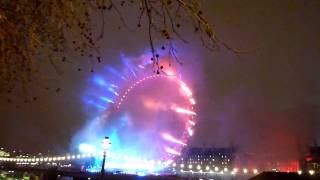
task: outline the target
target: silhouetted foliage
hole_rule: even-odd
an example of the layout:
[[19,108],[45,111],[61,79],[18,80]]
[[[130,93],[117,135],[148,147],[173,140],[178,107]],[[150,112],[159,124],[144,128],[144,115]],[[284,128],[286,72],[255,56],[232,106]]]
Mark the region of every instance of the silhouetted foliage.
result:
[[[156,48],[159,41],[155,36],[159,36],[163,38],[159,46],[161,50],[167,49],[172,56],[180,63],[182,63],[176,58],[173,40],[178,39],[184,42],[188,42],[179,34],[178,28],[186,27],[194,30],[199,36],[205,47],[214,50],[219,44],[212,27],[203,16],[200,6],[199,0],[130,0],[124,1],[116,0],[117,1],[108,0],[5,0],[0,1],[0,92],[10,92],[18,83],[24,90],[35,78],[39,77],[39,69],[37,61],[49,61],[57,73],[61,73],[56,65],[57,59],[61,62],[68,62],[73,61],[66,58],[66,50],[70,49],[82,56],[88,57],[92,63],[96,62],[101,63],[102,59],[99,53],[98,41],[104,38],[105,27],[105,15],[110,12],[117,13],[122,24],[126,26],[125,19],[121,11],[123,7],[135,8],[139,15],[137,18],[137,29],[146,25],[149,39],[149,44],[152,55],[151,59],[155,66],[155,72],[159,74],[163,68],[159,64],[159,55]],[[94,31],[91,23],[94,18],[101,22],[101,29],[98,33]],[[190,20],[184,24],[182,18]],[[190,28],[190,21],[194,25]],[[78,72],[84,69],[78,68]],[[89,71],[93,73],[93,68]],[[60,88],[55,90],[59,92]]]

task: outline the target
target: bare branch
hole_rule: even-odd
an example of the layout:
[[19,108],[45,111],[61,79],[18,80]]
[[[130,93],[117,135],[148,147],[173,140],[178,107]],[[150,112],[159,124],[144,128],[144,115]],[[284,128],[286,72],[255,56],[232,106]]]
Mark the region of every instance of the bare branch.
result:
[[[31,1],[23,0],[19,1],[0,1],[0,92],[4,92],[13,87],[15,87],[15,83],[22,83],[26,90],[28,85],[28,80],[39,76],[35,74],[40,72],[37,65],[43,59],[53,66],[57,74],[61,74],[59,67],[59,63],[50,59],[44,59],[44,57],[51,57],[56,60],[61,58],[63,62],[74,63],[78,58],[66,61],[67,56],[73,57],[75,54],[79,56],[89,56],[90,70],[92,72],[96,62],[91,59],[96,58],[100,64],[102,58],[99,49],[99,41],[106,38],[104,34],[106,30],[106,20],[108,12],[114,12],[118,16],[120,21],[123,26],[130,30],[130,27],[125,23],[127,13],[122,13],[122,8],[130,3],[135,5],[138,18],[138,28],[146,22],[148,40],[154,66],[157,73],[162,72],[162,68],[159,65],[159,52],[157,48],[160,46],[163,51],[167,45],[168,54],[179,64],[182,64],[177,55],[174,43],[177,39],[185,43],[189,43],[184,37],[179,30],[180,27],[185,27],[190,29],[195,28],[196,33],[201,41],[203,46],[213,51],[222,47],[237,54],[245,52],[230,47],[216,36],[214,28],[206,19],[200,9],[200,0],[146,0],[122,1],[118,4],[112,0],[94,0],[86,1],[80,0],[58,1]],[[184,18],[193,23],[194,27],[182,26]],[[98,27],[92,27],[92,21],[98,17],[101,22]],[[99,28],[97,33],[95,28]]]

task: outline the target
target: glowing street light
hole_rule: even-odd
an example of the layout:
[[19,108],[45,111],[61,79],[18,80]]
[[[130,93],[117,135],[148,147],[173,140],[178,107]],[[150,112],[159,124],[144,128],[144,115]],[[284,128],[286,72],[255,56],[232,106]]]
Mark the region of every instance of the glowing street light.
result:
[[244,175],[245,174],[249,173],[248,172],[248,171],[245,167],[243,170]]
[[253,169],[253,173],[256,174],[258,174],[258,170],[257,169]]
[[235,167],[232,172],[237,173],[238,171],[237,167],[236,169]]
[[296,172],[300,175],[303,173],[301,172],[303,171],[299,170]]
[[181,164],[180,167],[183,168],[184,168],[184,164]]
[[110,141],[109,137],[105,137],[102,142],[103,152],[103,159],[101,171],[101,179],[103,179],[105,172],[105,162],[107,150],[109,149],[111,145],[111,141]]
[[109,137],[105,137],[102,142],[102,145],[104,152],[108,150],[109,149],[111,145],[111,141],[110,141]]
[[312,175],[316,174],[315,173],[315,171],[313,170],[309,170],[309,174]]
[[215,171],[219,171],[219,168],[217,167],[214,168]]

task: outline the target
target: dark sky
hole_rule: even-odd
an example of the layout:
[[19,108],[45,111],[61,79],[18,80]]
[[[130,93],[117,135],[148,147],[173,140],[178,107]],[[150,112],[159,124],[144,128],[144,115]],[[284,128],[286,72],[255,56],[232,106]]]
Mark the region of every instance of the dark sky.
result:
[[[243,151],[258,153],[272,153],[276,157],[289,158],[296,157],[300,147],[310,143],[315,139],[320,140],[320,38],[320,1],[274,0],[257,1],[237,0],[229,1],[225,0],[203,1],[204,13],[215,26],[218,37],[230,46],[251,51],[238,57],[225,50],[213,52],[201,47],[199,42],[192,35],[187,34],[192,43],[181,45],[179,49],[182,57],[192,54],[184,66],[190,73],[194,80],[193,87],[198,103],[197,108],[199,123],[191,144],[201,146],[227,146],[232,144],[238,147]],[[0,112],[1,120],[0,143],[7,147],[14,147],[29,151],[45,151],[49,149],[56,151],[66,151],[74,133],[80,129],[85,123],[87,118],[81,102],[81,93],[86,79],[91,72],[77,72],[77,67],[88,68],[90,64],[86,60],[75,57],[71,57],[79,61],[61,67],[64,72],[61,76],[55,74],[51,67],[45,67],[48,76],[31,92],[39,97],[37,101],[28,104],[20,103],[7,103],[5,97],[1,102]],[[129,32],[123,29],[118,30],[117,26],[107,29],[108,37],[102,45],[105,64],[111,64],[117,61],[120,53],[124,53],[130,56],[138,56],[148,46],[145,34],[141,32]],[[52,90],[46,91],[39,87],[47,86],[48,83],[51,88],[61,87],[61,92],[57,93]]]

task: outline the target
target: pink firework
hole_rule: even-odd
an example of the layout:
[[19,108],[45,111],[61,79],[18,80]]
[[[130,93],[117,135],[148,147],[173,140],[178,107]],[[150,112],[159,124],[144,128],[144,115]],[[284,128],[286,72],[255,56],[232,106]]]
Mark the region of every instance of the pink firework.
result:
[[[152,73],[152,64],[146,63],[144,58],[125,58],[124,62],[125,68],[120,71],[110,67],[105,67],[108,71],[100,74],[92,78],[93,85],[90,86],[84,99],[87,107],[94,107],[100,111],[89,110],[96,113],[96,118],[89,123],[79,137],[85,139],[80,143],[85,143],[93,146],[97,148],[100,144],[93,142],[104,136],[109,136],[112,143],[110,150],[111,154],[117,154],[113,159],[109,159],[110,163],[126,164],[127,159],[148,159],[167,162],[176,156],[180,155],[182,148],[187,145],[189,137],[194,134],[195,118],[196,113],[193,107],[196,103],[191,89],[180,77],[176,76],[177,72],[174,68],[168,66],[163,68],[164,72],[157,74]],[[126,157],[121,160],[118,157]]]

